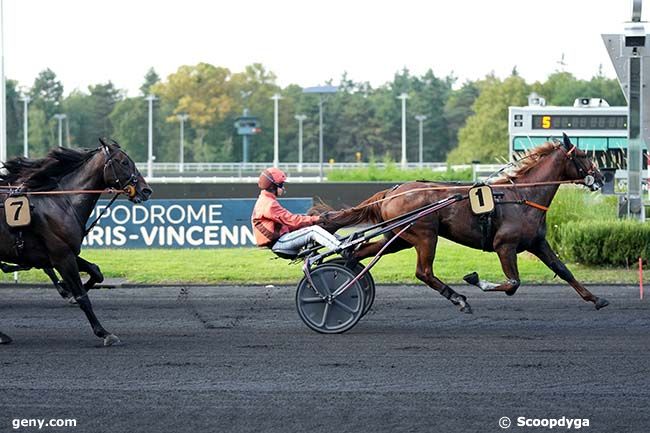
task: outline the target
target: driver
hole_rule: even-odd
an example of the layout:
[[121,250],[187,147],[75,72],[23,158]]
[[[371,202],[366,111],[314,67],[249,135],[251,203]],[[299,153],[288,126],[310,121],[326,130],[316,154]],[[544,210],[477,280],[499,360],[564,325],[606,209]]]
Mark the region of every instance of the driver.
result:
[[296,252],[312,240],[330,250],[335,250],[340,244],[337,238],[316,224],[320,221],[321,217],[295,214],[291,213],[278,202],[277,198],[285,194],[285,188],[286,174],[278,168],[268,168],[261,173],[258,181],[258,185],[261,191],[254,208],[251,218],[257,246],[271,247],[274,252],[291,250]]

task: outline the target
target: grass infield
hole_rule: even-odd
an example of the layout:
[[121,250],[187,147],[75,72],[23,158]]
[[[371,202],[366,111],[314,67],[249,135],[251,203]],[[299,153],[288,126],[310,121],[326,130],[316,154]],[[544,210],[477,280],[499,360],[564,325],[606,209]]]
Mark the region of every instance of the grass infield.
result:
[[[253,248],[238,248],[234,249],[140,249],[136,250],[122,249],[82,250],[82,257],[100,266],[106,278],[125,278],[129,283],[146,284],[250,284],[254,285],[279,284],[295,285],[302,278],[301,265],[277,258],[269,250]],[[434,268],[437,276],[447,283],[461,283],[464,275],[473,271],[479,272],[480,278],[494,282],[502,282],[504,278],[497,255],[467,248],[440,238]],[[406,283],[419,283],[415,276],[416,253],[412,249],[395,254],[384,256],[371,272],[378,284]],[[629,269],[617,268],[589,267],[574,263],[566,263],[579,281],[587,283],[615,283],[638,284],[638,265],[634,262]],[[565,284],[535,257],[527,253],[521,253],[518,262],[522,284],[539,283]],[[42,271],[33,270],[20,273],[19,282],[45,282],[49,281]],[[7,282],[13,281],[13,274],[2,274],[0,281]]]

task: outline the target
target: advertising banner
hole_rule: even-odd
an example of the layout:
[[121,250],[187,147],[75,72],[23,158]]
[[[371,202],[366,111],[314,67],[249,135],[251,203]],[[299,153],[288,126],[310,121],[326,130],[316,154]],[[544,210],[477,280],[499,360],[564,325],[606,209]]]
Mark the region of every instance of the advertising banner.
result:
[[[83,247],[90,248],[219,248],[251,246],[255,245],[250,219],[256,199],[201,199],[159,200],[153,199],[139,205],[120,200],[108,210],[84,240]],[[305,213],[313,203],[312,198],[293,198],[279,200],[282,205],[293,213]],[[107,206],[109,200],[100,200],[88,221],[93,221]]]

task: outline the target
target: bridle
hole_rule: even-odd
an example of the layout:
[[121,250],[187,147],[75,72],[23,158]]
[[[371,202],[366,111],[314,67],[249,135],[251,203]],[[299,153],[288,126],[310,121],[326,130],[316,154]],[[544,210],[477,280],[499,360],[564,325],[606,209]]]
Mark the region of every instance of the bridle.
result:
[[[113,204],[122,191],[125,193],[131,198],[135,198],[137,192],[136,188],[138,177],[135,173],[131,173],[130,177],[123,183],[121,182],[113,164],[113,157],[114,155],[106,144],[102,144],[102,149],[106,158],[103,169],[104,179],[107,179],[106,172],[107,167],[110,167],[113,175],[113,181],[106,181],[109,186],[117,191],[106,207],[105,206],[95,220],[84,230],[84,238],[94,228],[99,221]],[[128,157],[120,148],[117,152],[121,152]],[[113,183],[115,187],[110,186]]]
[[[113,181],[107,181],[108,186],[117,189],[115,190],[123,191],[131,198],[135,197],[137,193],[136,187],[138,180],[138,176],[133,172],[126,181],[122,182],[116,172],[114,165],[114,155],[107,145],[103,145],[102,149],[106,157],[103,169],[104,175],[104,179],[108,179],[106,172],[107,168],[110,167],[113,175]],[[125,153],[119,149],[115,152],[120,152]]]
[[[563,145],[559,143],[558,147],[562,149],[566,156],[573,164],[577,171],[579,178],[584,178],[586,186],[591,186],[595,180],[596,167],[593,161],[590,161],[590,165],[588,168],[582,160],[584,158],[580,158],[580,162],[576,156],[576,152],[577,148],[575,144],[570,144],[573,146],[567,151],[565,150]],[[587,184],[589,179],[591,180],[591,184]]]

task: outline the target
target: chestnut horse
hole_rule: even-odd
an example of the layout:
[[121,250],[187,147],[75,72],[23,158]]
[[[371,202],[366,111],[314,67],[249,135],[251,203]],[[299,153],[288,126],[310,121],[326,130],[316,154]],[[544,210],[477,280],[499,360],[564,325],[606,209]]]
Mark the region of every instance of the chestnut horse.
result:
[[[499,285],[480,280],[475,272],[466,276],[466,281],[486,291],[501,291],[513,296],[520,284],[517,257],[518,252],[528,251],[535,255],[555,273],[570,284],[585,301],[593,302],[597,310],[608,305],[608,301],[594,295],[578,282],[552,249],[546,239],[546,208],[550,205],[562,181],[580,181],[587,178],[593,191],[599,189],[603,183],[603,176],[585,152],[581,151],[565,135],[562,143],[546,143],[531,150],[519,163],[519,167],[509,174],[501,176],[490,183],[495,193],[504,193],[497,203],[487,226],[471,210],[469,200],[458,202],[418,220],[386,249],[385,254],[413,247],[417,250],[416,277],[467,313],[472,312],[466,297],[458,293],[434,275],[433,268],[438,235],[471,248],[497,252],[506,280]],[[465,195],[472,184],[448,184],[417,181],[403,184],[395,188],[379,192],[353,208],[326,212],[324,228],[333,231],[345,226],[385,221],[457,193]],[[360,260],[374,255],[396,234],[392,231],[379,241],[365,244],[354,252],[354,258]],[[324,213],[324,207],[316,206],[313,212]]]

